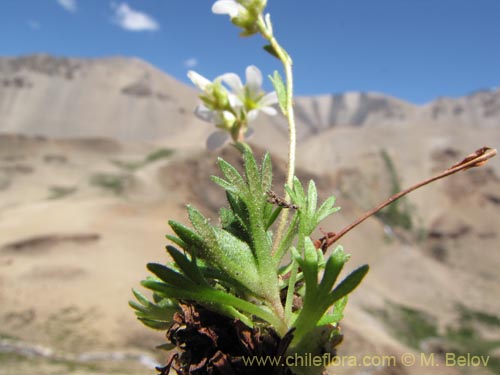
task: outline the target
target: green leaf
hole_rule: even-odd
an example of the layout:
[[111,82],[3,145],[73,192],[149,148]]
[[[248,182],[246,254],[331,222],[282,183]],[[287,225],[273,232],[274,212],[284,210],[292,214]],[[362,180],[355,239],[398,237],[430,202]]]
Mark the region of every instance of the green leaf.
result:
[[292,261],[284,265],[281,265],[278,269],[278,274],[279,276],[283,276],[290,272],[292,269],[294,262],[293,258]]
[[315,222],[318,224],[324,219],[333,213],[341,209],[338,207],[333,207],[335,203],[336,199],[334,196],[332,196],[325,200],[316,213],[315,218]]
[[295,247],[291,246],[293,247],[290,247],[290,252],[294,260],[302,267],[304,262],[301,256]]
[[[158,322],[171,322],[174,314],[178,310],[175,303],[167,299],[163,299],[157,305],[151,302],[143,295],[137,290],[133,290],[133,294],[140,303],[133,301],[129,301],[129,305],[134,309],[137,317],[142,320]],[[155,324],[155,328],[159,325]]]
[[193,281],[198,284],[204,284],[206,283],[195,263],[190,260],[183,254],[174,247],[172,246],[166,246],[167,250],[177,266],[180,268],[183,273]]
[[227,316],[241,321],[246,325],[249,327],[253,327],[253,322],[245,315],[241,313],[236,309],[234,307],[220,304],[207,304],[210,309],[210,307],[213,309],[222,314]]
[[153,293],[153,300],[156,304],[164,306],[163,305],[166,303],[171,303],[171,301],[163,297],[156,293]]
[[209,224],[209,220],[203,216],[199,210],[190,205],[187,205],[188,215],[191,222],[198,235],[202,238],[205,243],[211,244],[215,239],[215,237],[212,230],[212,226]]
[[272,170],[272,165],[269,153],[267,152],[266,152],[263,159],[261,166],[261,179],[262,189],[265,193],[266,192],[270,190],[272,186],[272,179],[273,175]]
[[[132,289],[132,291],[137,300],[144,306],[147,306],[151,304],[147,297],[146,297],[136,289]],[[131,302],[133,302],[132,300]]]
[[[180,225],[173,227],[174,231],[184,240],[183,236],[190,238],[194,238],[195,242],[198,246],[196,250],[188,249],[189,252],[196,251],[196,256],[203,260],[235,280],[239,280],[246,289],[252,293],[258,295],[262,293],[262,287],[259,278],[258,268],[252,250],[248,244],[223,229],[211,226],[208,221],[199,211],[188,205],[189,218],[197,232],[195,235],[187,228]],[[188,246],[192,245],[185,240]]]
[[325,314],[319,321],[317,325],[320,326],[330,324],[334,324],[339,322],[343,319],[344,315],[343,313],[348,301],[348,297],[346,296],[336,302],[333,307],[333,312]]
[[171,326],[171,322],[160,321],[144,318],[138,318],[143,324],[150,328],[163,331],[167,329]]
[[299,210],[301,209],[305,210],[307,203],[305,192],[299,179],[295,176],[293,180],[293,192],[295,196],[295,200],[294,203],[295,203],[299,206]]
[[239,142],[233,143],[230,145],[232,146],[238,150],[242,155],[246,151],[250,151],[248,152],[253,153],[252,149],[248,143],[244,142]]
[[245,173],[247,181],[248,189],[253,198],[258,201],[263,199],[263,191],[262,182],[259,171],[257,163],[254,157],[251,152],[245,150],[243,156],[245,168]]
[[328,306],[352,292],[360,283],[368,271],[370,266],[364,265],[351,272],[328,296],[327,300]]
[[221,178],[216,176],[212,176],[210,177],[212,181],[226,190],[236,194],[238,194],[241,192],[235,186]]
[[271,55],[276,58],[279,59],[279,57],[275,50],[273,46],[269,44],[270,45],[267,45],[263,46],[263,49]]
[[236,218],[232,210],[225,207],[221,207],[223,208],[220,208],[219,213],[220,221],[222,228],[226,229],[232,226],[237,219]]
[[147,268],[155,275],[166,283],[176,287],[181,288],[188,290],[192,289],[197,286],[191,281],[181,274],[163,265],[156,263],[148,263]]
[[317,203],[317,192],[315,184],[313,180],[311,180],[310,179],[308,188],[307,209],[307,216],[312,218],[314,215],[316,211]]
[[245,182],[239,172],[232,165],[221,158],[218,158],[218,164],[220,169],[229,182],[238,190],[245,190]]
[[338,246],[333,252],[328,259],[325,265],[324,273],[320,285],[320,289],[322,293],[329,293],[334,284],[338,277],[345,263],[348,259],[348,256],[344,252],[342,247]]
[[281,76],[278,71],[274,71],[274,72],[273,76],[269,76],[270,79],[274,87],[277,94],[279,105],[283,114],[286,116],[287,112],[287,92],[286,87]]
[[139,313],[147,313],[148,311],[147,307],[145,305],[138,303],[134,301],[129,301],[129,306],[136,310],[136,314]]
[[316,294],[318,279],[318,259],[317,250],[309,237],[305,239],[304,256],[304,260],[302,264],[302,271],[304,275],[305,284],[306,288],[306,298],[313,298]]
[[232,277],[226,273],[218,269],[208,265],[200,265],[200,271],[206,280],[210,280],[217,281],[217,284],[222,286],[228,289],[232,289],[236,292],[241,291],[248,294],[249,292],[248,287],[244,286],[241,281]]
[[258,294],[260,293],[260,284],[257,264],[251,249],[247,243],[240,240],[231,234],[219,228],[214,228],[214,232],[218,243],[218,249],[214,257],[214,262],[218,267],[222,271],[229,275],[233,278],[239,280],[252,292]]
[[195,301],[202,303],[217,304],[220,306],[231,306],[240,311],[252,314],[270,323],[275,327],[280,326],[280,321],[277,317],[262,306],[258,306],[250,302],[241,299],[235,296],[219,290],[212,289],[208,287],[201,287],[196,291],[173,287],[161,282],[149,279],[145,279],[140,283],[145,287],[154,290],[169,298],[188,300]]
[[162,321],[171,322],[173,315],[178,309],[169,307],[163,308],[156,305],[152,304],[147,308],[134,302],[135,301],[129,301],[129,305],[136,310],[136,314],[138,318],[143,318],[150,319],[158,321]]
[[186,243],[181,239],[175,236],[171,235],[165,235],[166,238],[183,249],[186,249]]
[[273,205],[267,205],[266,208],[267,209],[271,212],[270,213],[266,212],[267,221],[266,224],[266,230],[268,230],[273,224],[274,223],[281,212],[283,208],[279,206],[275,208],[274,209]]
[[187,227],[182,224],[175,221],[169,221],[169,224],[172,229],[186,245],[186,247],[182,247],[186,250],[191,252],[191,250],[197,251],[194,249],[200,248],[204,246],[204,242],[202,238],[195,232],[191,229]]
[[205,287],[200,287],[199,290],[194,290],[191,288],[181,288],[176,286],[172,284],[150,278],[141,281],[141,285],[156,292],[165,298],[180,299],[185,299],[196,300],[194,297],[201,291],[205,289]]
[[234,216],[241,228],[245,233],[244,237],[239,237],[243,240],[247,240],[248,243],[251,243],[251,240],[249,232],[249,210],[245,202],[240,198],[236,195],[229,192],[226,192],[227,199],[233,212]]

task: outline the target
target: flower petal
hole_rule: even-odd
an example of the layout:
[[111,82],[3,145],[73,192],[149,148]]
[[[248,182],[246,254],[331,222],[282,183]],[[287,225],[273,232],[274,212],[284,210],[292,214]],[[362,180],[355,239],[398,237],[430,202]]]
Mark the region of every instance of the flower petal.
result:
[[213,133],[208,137],[206,142],[206,146],[208,150],[213,151],[223,146],[229,139],[229,135],[227,132],[218,130]]
[[246,68],[246,85],[250,90],[250,92],[254,93],[258,93],[261,91],[262,81],[263,80],[261,72],[256,66],[252,65]]
[[237,94],[241,93],[243,91],[244,87],[240,78],[237,74],[233,73],[225,73],[219,77],[222,81],[226,83],[232,90],[234,92]]
[[213,111],[213,118],[212,122],[219,127],[221,127],[225,129],[230,129],[234,124],[236,120],[236,118],[231,112],[227,111]]
[[212,12],[215,14],[227,14],[232,18],[233,18],[237,17],[239,13],[242,9],[245,10],[245,8],[234,0],[218,0],[213,4],[212,8]]
[[267,94],[259,100],[259,106],[265,107],[268,106],[278,103],[278,100],[277,93],[274,91]]
[[232,109],[236,110],[239,108],[243,107],[243,104],[241,100],[235,95],[231,93],[229,93],[228,96],[229,103]]
[[227,111],[223,111],[221,116],[226,126],[232,126],[236,120],[236,118],[231,112]]
[[259,113],[259,110],[257,109],[256,109],[249,111],[247,114],[247,119],[248,123],[249,123],[255,120],[257,117]]
[[275,108],[270,106],[268,106],[260,108],[260,111],[267,114],[267,115],[274,116],[278,113],[276,109]]
[[211,81],[197,73],[197,72],[190,70],[187,74],[188,77],[200,90],[205,91],[205,88],[212,83]]
[[216,112],[210,109],[203,105],[198,105],[195,109],[194,114],[200,119],[207,122],[213,123],[216,117]]

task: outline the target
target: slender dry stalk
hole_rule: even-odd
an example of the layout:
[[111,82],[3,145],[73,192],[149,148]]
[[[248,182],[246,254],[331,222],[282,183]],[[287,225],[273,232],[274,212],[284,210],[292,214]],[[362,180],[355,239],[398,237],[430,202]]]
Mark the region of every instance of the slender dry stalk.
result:
[[347,226],[337,233],[330,232],[326,233],[323,237],[315,241],[316,248],[321,248],[325,252],[327,248],[337,241],[346,234],[367,219],[382,209],[411,192],[421,187],[438,180],[456,173],[460,171],[464,171],[476,167],[480,167],[497,154],[497,150],[489,147],[485,146],[468,155],[461,161],[442,172],[430,178],[424,180],[402,191],[395,194],[374,208],[364,214],[352,223]]

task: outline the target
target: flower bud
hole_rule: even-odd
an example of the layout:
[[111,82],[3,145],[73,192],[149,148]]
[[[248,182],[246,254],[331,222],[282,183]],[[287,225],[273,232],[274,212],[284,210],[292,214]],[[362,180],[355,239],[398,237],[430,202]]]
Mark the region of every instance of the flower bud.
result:
[[227,14],[231,17],[231,22],[243,30],[241,34],[243,36],[249,36],[258,32],[257,22],[264,9],[267,4],[267,0],[218,0],[213,4],[212,9],[213,13],[218,14]]

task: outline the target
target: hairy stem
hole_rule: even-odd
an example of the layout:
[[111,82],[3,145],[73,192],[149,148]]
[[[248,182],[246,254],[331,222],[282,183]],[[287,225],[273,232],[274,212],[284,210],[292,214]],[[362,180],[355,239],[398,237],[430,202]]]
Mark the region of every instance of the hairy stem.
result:
[[[287,119],[289,131],[288,171],[286,183],[291,186],[293,182],[295,171],[296,137],[296,129],[293,105],[293,83],[292,60],[287,52],[277,41],[272,32],[267,26],[261,14],[257,23],[260,32],[265,39],[268,40],[280,61],[282,62],[285,72],[286,94],[286,101],[284,113]],[[281,216],[273,247],[273,254],[280,242],[288,220],[288,210],[283,210]],[[285,192],[285,200],[289,200],[289,196],[287,192]]]

